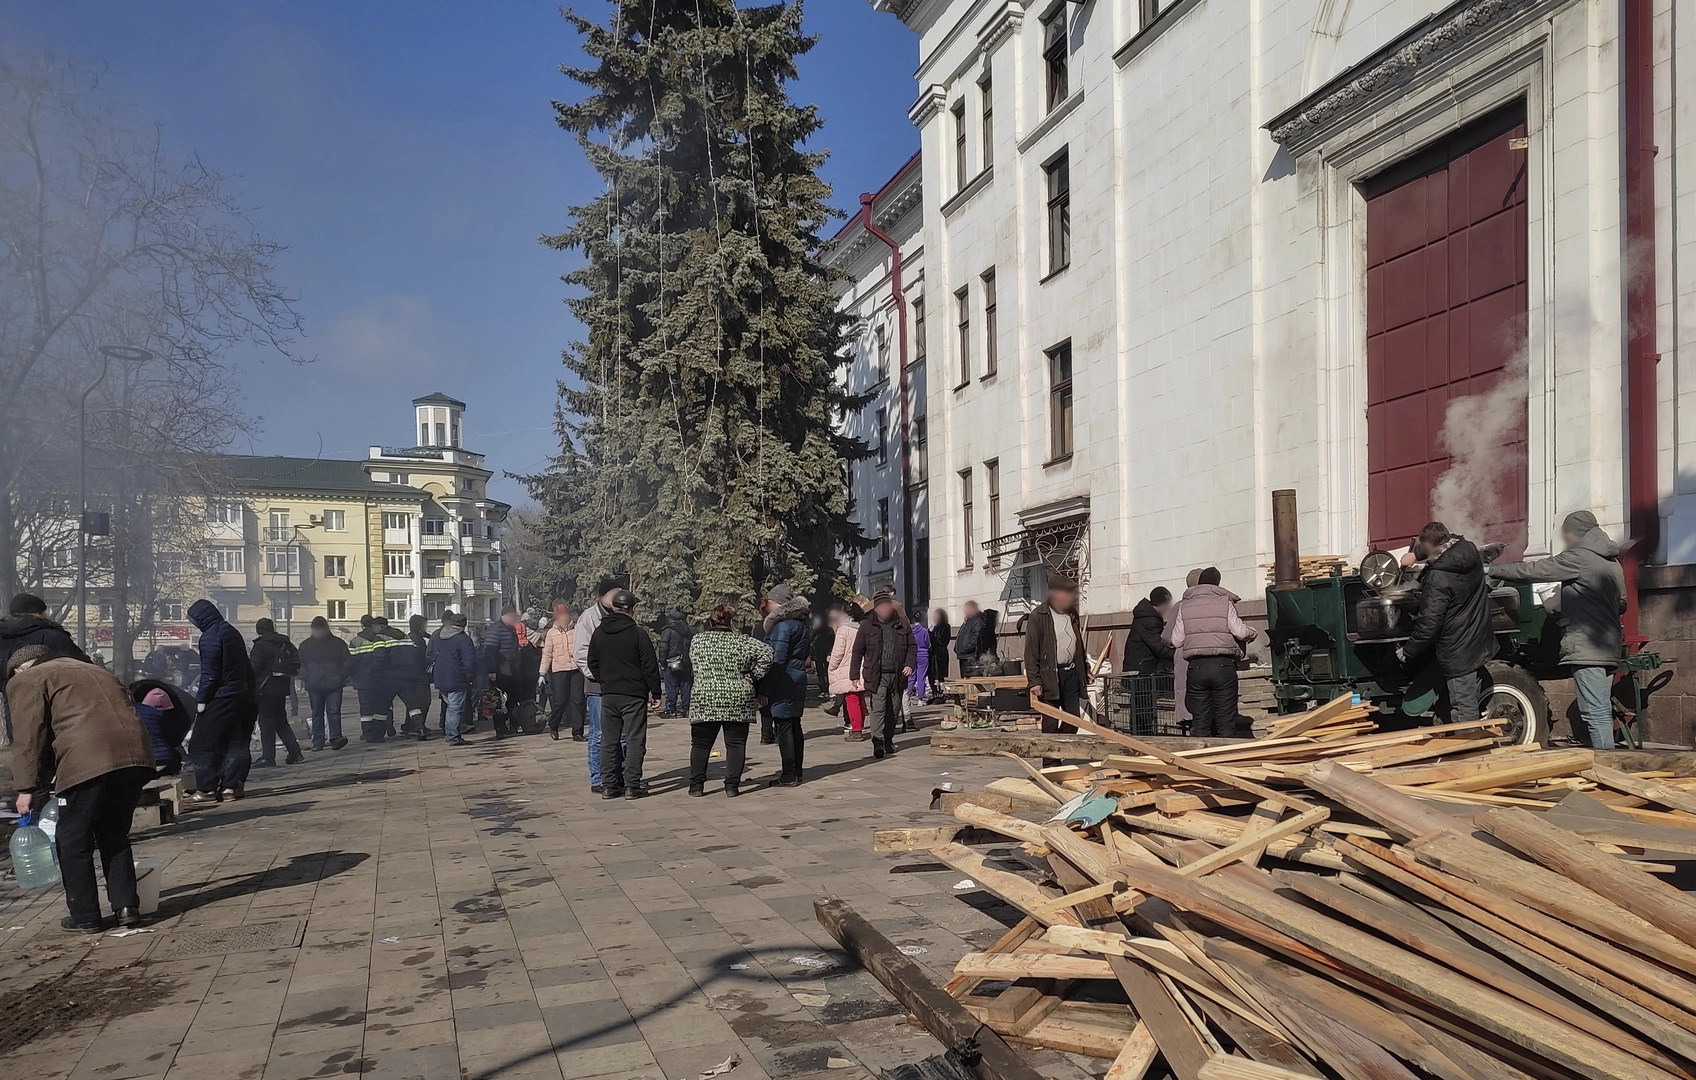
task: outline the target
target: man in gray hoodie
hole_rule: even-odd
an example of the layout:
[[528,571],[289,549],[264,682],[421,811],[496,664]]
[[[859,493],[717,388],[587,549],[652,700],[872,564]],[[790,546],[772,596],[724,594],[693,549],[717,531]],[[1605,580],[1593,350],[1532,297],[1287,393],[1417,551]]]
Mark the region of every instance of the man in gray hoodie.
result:
[[1614,666],[1623,658],[1624,641],[1620,617],[1626,609],[1624,574],[1618,559],[1620,549],[1588,510],[1568,514],[1561,527],[1565,550],[1547,559],[1489,566],[1488,575],[1496,580],[1514,582],[1561,582],[1558,604],[1554,606],[1562,629],[1561,662],[1572,671],[1580,710],[1592,749],[1614,748],[1614,724],[1611,699]]

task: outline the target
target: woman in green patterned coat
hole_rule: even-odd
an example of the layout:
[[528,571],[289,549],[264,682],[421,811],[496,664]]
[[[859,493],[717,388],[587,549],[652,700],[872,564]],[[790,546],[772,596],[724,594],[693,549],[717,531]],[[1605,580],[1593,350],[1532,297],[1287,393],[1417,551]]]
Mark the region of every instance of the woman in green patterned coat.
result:
[[709,614],[704,630],[694,636],[688,652],[694,679],[690,713],[691,735],[690,796],[704,796],[709,755],[719,735],[723,733],[727,768],[724,789],[727,797],[738,797],[745,762],[749,725],[756,719],[760,703],[754,685],[773,663],[773,650],[764,643],[735,630],[736,610],[731,605],[720,605]]

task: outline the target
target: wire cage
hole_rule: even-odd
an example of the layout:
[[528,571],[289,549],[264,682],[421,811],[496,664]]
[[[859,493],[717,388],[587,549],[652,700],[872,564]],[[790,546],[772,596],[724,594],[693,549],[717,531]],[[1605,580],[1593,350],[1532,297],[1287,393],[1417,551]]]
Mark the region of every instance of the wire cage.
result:
[[1170,673],[1149,675],[1122,674],[1102,676],[1102,699],[1108,726],[1117,731],[1137,736],[1186,734],[1187,724],[1180,724],[1176,715],[1174,692],[1174,676]]

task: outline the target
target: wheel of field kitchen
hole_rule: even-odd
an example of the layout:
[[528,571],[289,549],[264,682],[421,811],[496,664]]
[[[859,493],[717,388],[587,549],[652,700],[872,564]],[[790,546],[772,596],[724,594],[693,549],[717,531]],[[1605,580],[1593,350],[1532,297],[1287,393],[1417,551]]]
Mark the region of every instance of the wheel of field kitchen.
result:
[[1484,718],[1499,718],[1507,721],[1504,731],[1504,740],[1512,745],[1534,747],[1548,745],[1549,723],[1547,698],[1538,680],[1524,669],[1501,661],[1493,661],[1487,665],[1487,677],[1481,700],[1481,712]]

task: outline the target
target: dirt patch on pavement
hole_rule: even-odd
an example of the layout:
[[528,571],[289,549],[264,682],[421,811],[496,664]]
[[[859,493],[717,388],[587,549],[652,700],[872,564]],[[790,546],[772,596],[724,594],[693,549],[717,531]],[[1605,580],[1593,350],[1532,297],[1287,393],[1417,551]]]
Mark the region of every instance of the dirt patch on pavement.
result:
[[148,974],[143,968],[77,968],[58,977],[0,995],[0,1059],[40,1037],[62,1032],[72,1027],[94,1021],[106,1022],[146,1011],[175,986],[175,981]]

